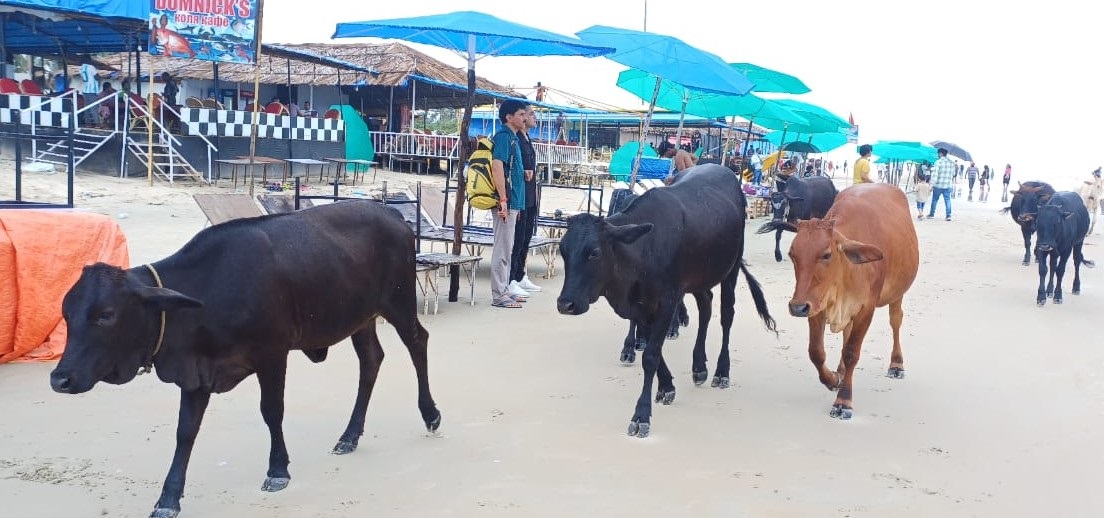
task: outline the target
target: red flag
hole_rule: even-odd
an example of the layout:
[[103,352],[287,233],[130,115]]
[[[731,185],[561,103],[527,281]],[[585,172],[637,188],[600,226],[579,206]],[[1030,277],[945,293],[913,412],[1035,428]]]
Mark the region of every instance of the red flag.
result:
[[854,121],[853,116],[849,111],[849,117],[848,121],[849,123],[852,127],[855,126],[855,122]]

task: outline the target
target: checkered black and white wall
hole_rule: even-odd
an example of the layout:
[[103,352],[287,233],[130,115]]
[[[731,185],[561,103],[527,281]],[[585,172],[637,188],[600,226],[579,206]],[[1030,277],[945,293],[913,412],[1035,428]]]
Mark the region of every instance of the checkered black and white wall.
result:
[[[344,122],[337,119],[327,119],[312,117],[294,117],[264,113],[258,113],[258,138],[266,138],[337,142],[344,142]],[[250,137],[253,112],[191,108],[182,108],[180,112],[186,133],[194,135],[236,137]]]
[[0,123],[11,124],[16,122],[17,113],[23,114],[20,118],[22,123],[29,125],[33,123],[37,125],[61,128],[68,127],[70,114],[72,113],[72,102],[71,98],[36,96],[32,95],[2,94],[0,98]]

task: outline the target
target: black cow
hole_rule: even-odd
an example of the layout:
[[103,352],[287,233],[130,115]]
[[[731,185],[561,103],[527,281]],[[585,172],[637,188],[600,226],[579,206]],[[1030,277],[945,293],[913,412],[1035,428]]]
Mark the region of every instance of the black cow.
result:
[[[1067,262],[1072,252],[1074,260],[1074,278],[1071,292],[1075,295],[1080,294],[1080,282],[1079,273],[1082,262],[1088,267],[1093,267],[1094,263],[1083,258],[1082,246],[1090,224],[1088,212],[1079,194],[1066,191],[1049,195],[1046,202],[1039,204],[1034,196],[1025,196],[1023,218],[1035,220],[1037,229],[1036,244],[1036,253],[1039,266],[1039,284],[1037,294],[1037,305],[1044,306],[1048,296],[1053,296],[1053,303],[1059,304],[1063,303],[1062,290],[1062,283]],[[1047,280],[1048,268],[1050,276]]]
[[559,248],[564,261],[565,280],[556,305],[561,314],[581,315],[603,295],[617,314],[643,329],[648,340],[643,355],[644,383],[627,434],[645,438],[650,431],[652,385],[657,373],[660,382],[655,400],[669,405],[676,395],[672,376],[661,354],[664,341],[678,304],[686,293],[694,294],[698,307],[699,323],[693,355],[692,373],[695,384],[703,384],[707,377],[704,343],[711,314],[711,289],[720,283],[722,342],[712,385],[722,388],[729,386],[730,365],[728,348],[734,313],[734,292],[740,270],[746,275],[758,314],[769,329],[775,330],[775,322],[769,313],[760,286],[742,263],[746,202],[737,177],[726,168],[711,164],[694,167],[684,178],[667,188],[649,190],[622,212],[606,219],[584,213],[570,219]]
[[774,255],[777,262],[781,262],[783,258],[780,248],[780,242],[783,231],[792,227],[779,224],[785,222],[793,224],[800,220],[807,220],[813,218],[823,218],[833,204],[838,191],[831,179],[821,176],[799,177],[795,175],[789,178],[776,175],[777,191],[770,194],[773,213],[772,220],[763,224],[756,233],[761,234],[775,230],[776,234]]
[[[636,352],[645,350],[646,344],[646,335],[630,320],[628,331],[619,356],[621,363],[626,366],[631,365],[635,362]],[[638,196],[629,189],[618,189],[612,193],[608,215],[611,216],[625,210]],[[672,321],[668,329],[667,337],[672,340],[680,335],[680,327],[686,327],[689,323],[689,316],[684,302],[680,299],[676,316]],[[673,183],[685,175],[685,171],[672,174],[671,182]]]
[[153,366],[162,382],[177,384],[181,390],[176,451],[152,517],[173,517],[178,513],[189,457],[211,394],[226,392],[255,372],[261,389],[260,408],[271,437],[269,466],[262,490],[277,491],[289,484],[288,459],[282,428],[285,375],[289,349],[300,349],[315,363],[326,358],[327,348],[350,336],[360,363],[359,383],[351,419],[332,452],[340,455],[355,450],[363,430],[366,409],[384,355],[376,331],[377,316],[385,318],[396,330],[414,362],[418,385],[418,407],[426,427],[434,432],[442,419],[430,394],[427,370],[427,332],[417,319],[414,235],[396,211],[369,200],[329,204],[293,213],[235,220],[203,230],[176,253],[160,261],[126,270],[103,264],[88,266],[63,300],[62,313],[68,325],[67,349],[49,379],[54,391],[73,394],[85,393],[100,381],[122,385]]
[[[1025,204],[1030,199],[1033,206],[1037,207],[1039,196],[1046,200],[1055,193],[1053,187],[1044,182],[1031,181],[1027,182],[1020,182],[1018,189],[1010,191],[1013,195],[1010,206],[1001,209],[1001,214],[1010,212],[1013,220],[1020,227],[1024,242],[1025,252],[1022,265],[1029,266],[1034,255],[1031,244],[1032,238],[1036,231],[1036,223],[1033,217],[1024,217]],[[1037,212],[1037,208],[1032,208],[1032,212]],[[1035,256],[1036,262],[1039,257]]]

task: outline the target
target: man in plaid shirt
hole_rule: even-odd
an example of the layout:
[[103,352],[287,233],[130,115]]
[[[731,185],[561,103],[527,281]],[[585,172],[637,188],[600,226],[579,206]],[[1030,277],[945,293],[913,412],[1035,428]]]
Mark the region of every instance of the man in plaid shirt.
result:
[[948,157],[948,150],[941,148],[937,151],[939,157],[932,169],[931,179],[932,193],[932,200],[928,218],[934,217],[935,207],[941,195],[943,197],[946,214],[946,221],[951,221],[951,192],[953,179],[956,171],[955,165]]

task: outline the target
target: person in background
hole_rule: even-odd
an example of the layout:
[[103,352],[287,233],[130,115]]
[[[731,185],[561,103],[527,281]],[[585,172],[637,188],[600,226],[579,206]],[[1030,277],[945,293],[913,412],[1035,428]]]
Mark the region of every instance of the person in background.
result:
[[299,115],[309,117],[314,117],[318,114],[313,110],[310,101],[305,101],[302,110],[301,109]]
[[979,172],[975,165],[972,161],[967,169],[966,168],[965,175],[967,180],[968,190],[968,201],[973,201],[973,193],[974,187],[978,177]]
[[934,217],[935,209],[940,197],[943,196],[946,217],[946,221],[951,221],[952,212],[951,203],[951,192],[954,186],[953,182],[956,174],[956,169],[955,165],[948,157],[948,151],[941,147],[938,151],[938,159],[934,165],[931,180],[933,196],[928,214],[929,219]]
[[931,200],[932,192],[932,187],[927,176],[922,174],[921,174],[918,179],[915,189],[915,196],[917,212],[917,220],[924,220],[924,211],[927,203]]
[[1011,178],[1012,169],[1010,164],[1006,164],[1002,182],[1003,182],[1003,189],[1001,202],[1006,204],[1008,196],[1008,190]]
[[760,185],[762,181],[763,167],[763,162],[758,148],[753,148],[750,153],[749,162],[752,173],[752,183],[755,185]]
[[164,88],[162,94],[162,99],[165,104],[175,108],[177,105],[177,98],[179,91],[179,87],[174,79],[169,72],[163,72],[161,78],[164,84]]
[[665,183],[669,185],[673,180],[675,174],[683,171],[695,165],[696,159],[691,153],[665,140],[660,145],[657,151],[660,157],[667,158],[672,160],[673,170],[665,180]]
[[529,254],[529,246],[536,229],[536,222],[539,210],[539,202],[535,170],[536,154],[528,135],[529,130],[536,127],[537,122],[535,113],[531,106],[527,108],[524,128],[517,132],[525,178],[525,208],[518,217],[515,229],[510,275],[511,280],[507,289],[511,295],[526,297],[532,292],[541,292],[542,288],[530,281],[526,273],[526,260]]
[[507,99],[499,106],[499,119],[504,125],[492,138],[493,144],[491,170],[500,205],[493,209],[493,244],[491,262],[491,280],[492,306],[503,308],[520,308],[525,297],[511,295],[508,290],[512,255],[517,220],[521,211],[525,209],[525,174],[520,145],[518,141],[517,133],[526,129],[527,104],[515,99]]
[[118,99],[118,92],[109,82],[104,81],[98,99],[108,98],[98,105],[98,111],[101,127],[108,129],[113,129],[115,125],[113,114],[115,113]]
[[989,166],[985,165],[979,178],[979,201],[987,202],[988,187],[991,174]]
[[872,146],[868,144],[862,144],[858,150],[860,157],[854,164],[853,177],[853,184],[864,183],[874,183],[870,176],[871,169],[870,158],[872,154]]

